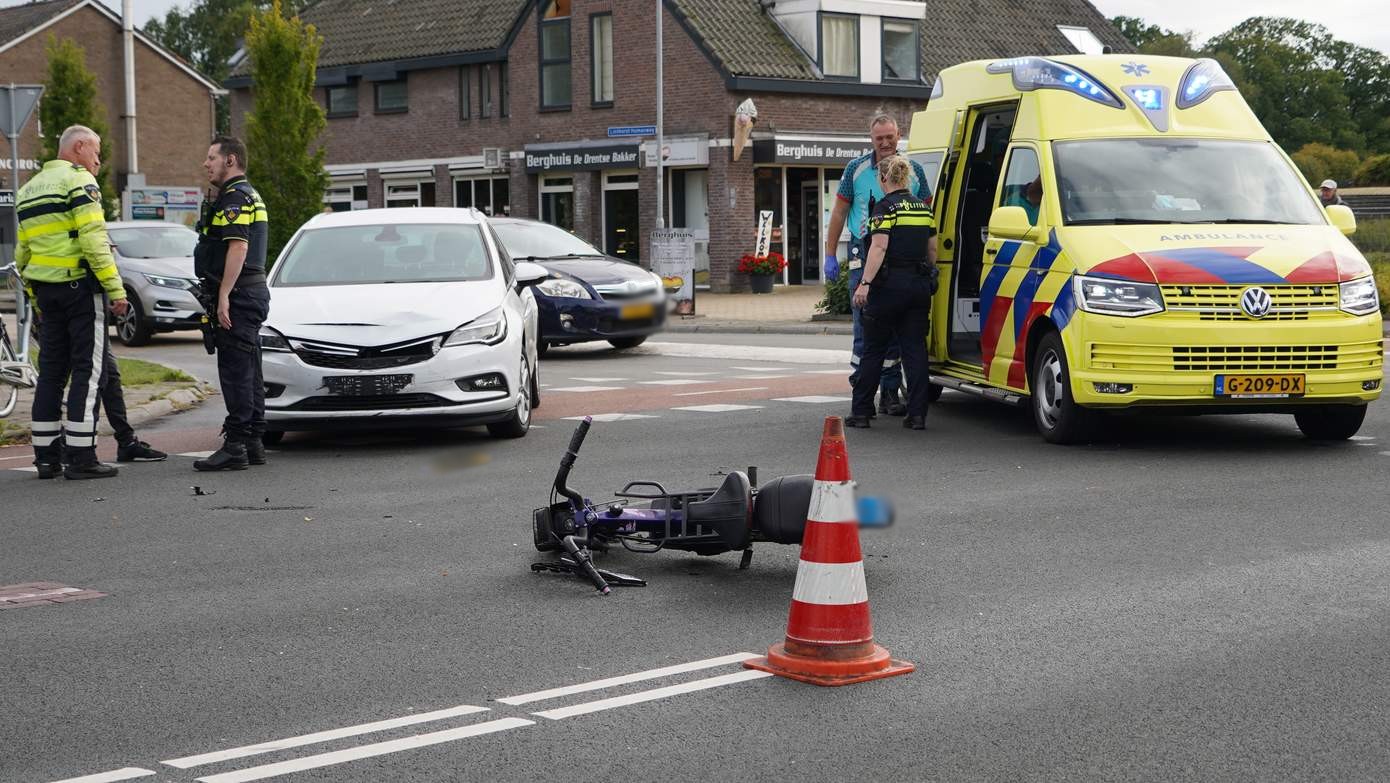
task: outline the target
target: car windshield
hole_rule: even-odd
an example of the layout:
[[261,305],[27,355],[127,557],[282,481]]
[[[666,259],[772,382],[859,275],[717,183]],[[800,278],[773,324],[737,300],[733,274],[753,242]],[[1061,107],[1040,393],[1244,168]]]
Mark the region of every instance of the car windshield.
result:
[[396,224],[389,225],[340,226],[303,230],[276,268],[275,284],[282,286],[306,286],[475,281],[493,278],[494,271],[478,225],[438,224]]
[[586,242],[558,227],[541,222],[529,222],[493,221],[492,225],[509,254],[516,260],[537,259],[570,256],[603,256],[604,254]]
[[108,230],[108,238],[117,248],[120,254],[126,258],[141,259],[181,257],[192,257],[198,238],[197,233],[185,226],[173,224],[165,224],[156,226],[124,228],[112,228]]
[[1187,139],[1130,139],[1057,142],[1054,146],[1057,176],[1064,222],[1068,225],[1223,223],[1320,224],[1327,222],[1298,175],[1270,143]]

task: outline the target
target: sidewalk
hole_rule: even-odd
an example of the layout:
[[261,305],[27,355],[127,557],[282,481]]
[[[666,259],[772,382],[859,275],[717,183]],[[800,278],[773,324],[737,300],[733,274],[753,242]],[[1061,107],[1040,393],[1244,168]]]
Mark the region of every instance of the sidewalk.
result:
[[843,319],[811,320],[818,311],[815,306],[824,296],[824,287],[818,284],[804,285],[777,285],[772,294],[718,294],[697,291],[695,299],[696,316],[670,315],[665,331],[672,332],[822,334],[850,334],[853,330],[847,315]]

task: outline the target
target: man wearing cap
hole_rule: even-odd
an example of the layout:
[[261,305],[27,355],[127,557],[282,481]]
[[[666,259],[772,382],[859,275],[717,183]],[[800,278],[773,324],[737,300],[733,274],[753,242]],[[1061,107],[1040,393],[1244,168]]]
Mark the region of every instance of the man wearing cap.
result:
[[1337,182],[1331,179],[1325,179],[1320,186],[1320,199],[1324,207],[1336,205],[1344,205],[1344,202],[1338,194],[1338,186]]

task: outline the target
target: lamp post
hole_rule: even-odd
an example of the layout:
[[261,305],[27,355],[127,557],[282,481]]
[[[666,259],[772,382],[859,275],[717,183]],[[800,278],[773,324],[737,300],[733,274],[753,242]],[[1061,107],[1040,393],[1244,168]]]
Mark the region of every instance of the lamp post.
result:
[[657,210],[656,229],[664,229],[666,225],[664,210],[664,100],[663,53],[664,48],[663,31],[663,0],[656,0],[656,143],[656,181],[657,187],[656,204]]

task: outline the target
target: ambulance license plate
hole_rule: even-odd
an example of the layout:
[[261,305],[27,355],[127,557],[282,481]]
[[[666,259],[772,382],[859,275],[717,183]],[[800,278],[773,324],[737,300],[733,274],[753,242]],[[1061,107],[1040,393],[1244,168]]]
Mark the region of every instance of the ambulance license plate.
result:
[[1240,374],[1238,375],[1216,375],[1214,381],[1214,395],[1220,397],[1253,399],[1274,398],[1284,398],[1305,395],[1306,379],[1305,374]]
[[407,374],[383,375],[329,376],[323,378],[323,384],[332,395],[341,396],[379,396],[396,394],[413,382],[413,375]]
[[652,317],[655,311],[654,305],[650,303],[629,305],[620,308],[620,317],[624,320],[635,320],[648,318]]

